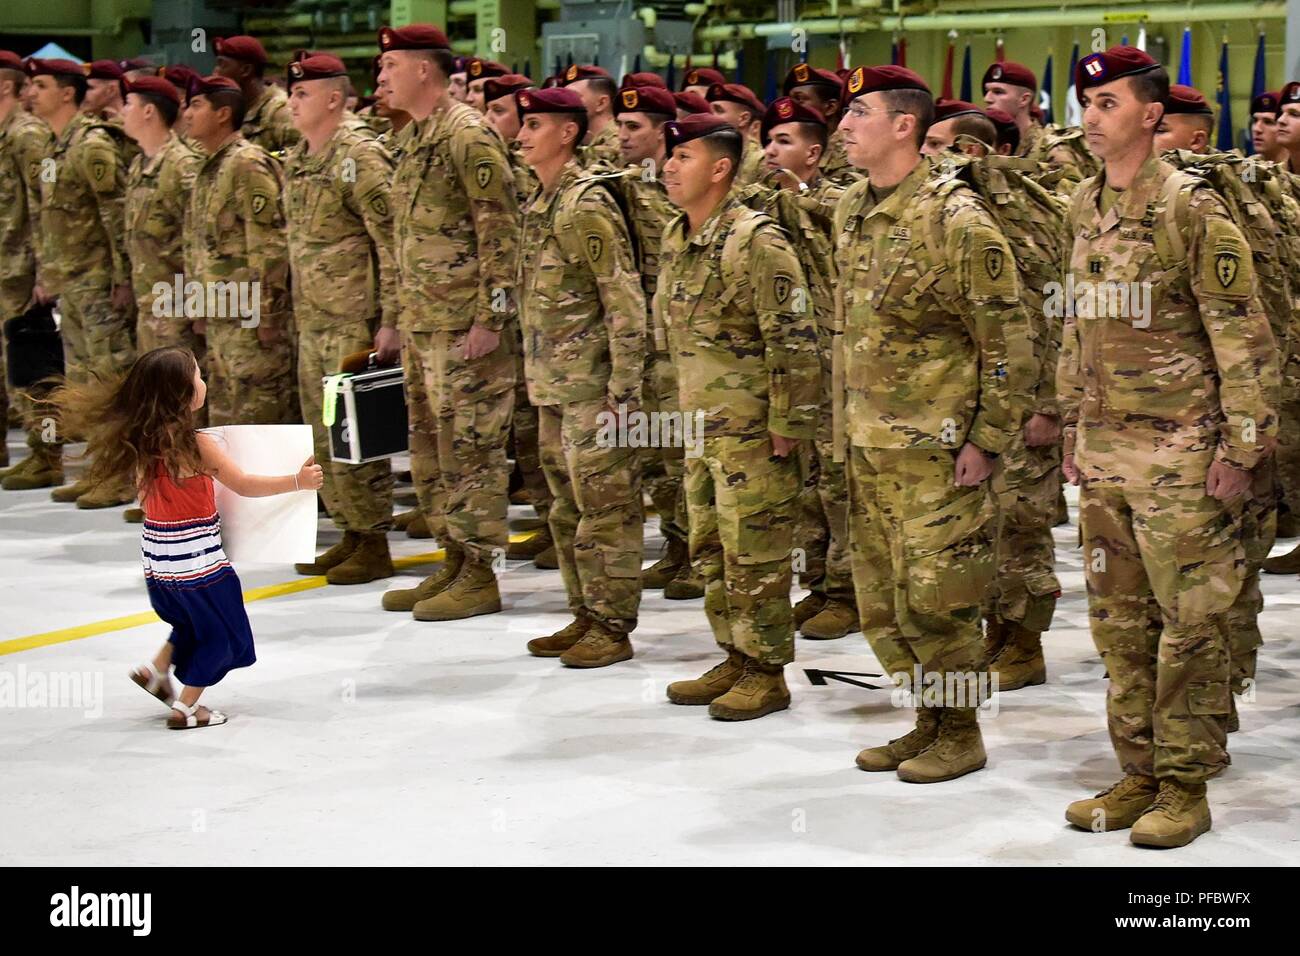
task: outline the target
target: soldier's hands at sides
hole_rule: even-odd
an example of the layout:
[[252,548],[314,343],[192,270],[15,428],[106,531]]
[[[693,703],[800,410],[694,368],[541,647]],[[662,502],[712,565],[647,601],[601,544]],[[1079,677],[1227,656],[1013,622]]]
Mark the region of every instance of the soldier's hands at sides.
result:
[[1245,493],[1251,482],[1251,471],[1238,469],[1219,461],[1213,461],[1210,466],[1207,474],[1206,489],[1208,495],[1222,501],[1229,501]]
[[270,346],[280,341],[282,337],[282,332],[278,325],[259,324],[256,331],[259,343],[264,346]]
[[798,444],[799,440],[782,436],[774,432],[769,432],[774,456],[782,458],[787,457],[795,448]]
[[499,334],[474,322],[470,327],[464,343],[463,356],[465,360],[474,360],[488,355],[498,347],[500,340]]
[[1068,454],[1063,457],[1062,466],[1062,470],[1067,482],[1073,485],[1078,485],[1080,476],[1076,466],[1073,454]]
[[993,468],[993,462],[985,456],[982,449],[970,442],[966,442],[958,453],[955,463],[955,477],[954,484],[959,487],[973,487],[977,486],[991,475]]
[[1024,426],[1024,439],[1027,447],[1041,447],[1055,444],[1061,439],[1062,431],[1059,419],[1040,413],[1033,413]]
[[55,300],[55,297],[46,292],[41,285],[37,285],[33,288],[31,304],[43,306],[52,304]]
[[374,341],[374,347],[378,364],[383,365],[391,365],[396,363],[400,354],[400,337],[398,332],[395,328],[381,327],[376,333]]
[[127,284],[113,286],[110,301],[114,310],[118,312],[127,312],[131,311],[135,303],[132,287]]

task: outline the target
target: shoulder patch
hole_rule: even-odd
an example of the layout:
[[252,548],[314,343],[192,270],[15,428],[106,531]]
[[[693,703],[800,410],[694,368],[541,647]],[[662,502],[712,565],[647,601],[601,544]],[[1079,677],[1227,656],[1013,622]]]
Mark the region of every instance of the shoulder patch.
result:
[[494,171],[494,167],[490,160],[480,160],[475,164],[473,172],[474,180],[480,189],[485,189],[491,184]]
[[1239,232],[1233,224],[1216,216],[1208,219],[1201,262],[1202,290],[1208,295],[1230,298],[1245,298],[1251,294],[1253,285],[1253,265],[1250,252]]
[[1005,240],[990,227],[973,227],[971,231],[970,259],[967,265],[972,298],[988,300],[1014,300],[1017,296],[1017,279],[1014,265],[1010,260]]

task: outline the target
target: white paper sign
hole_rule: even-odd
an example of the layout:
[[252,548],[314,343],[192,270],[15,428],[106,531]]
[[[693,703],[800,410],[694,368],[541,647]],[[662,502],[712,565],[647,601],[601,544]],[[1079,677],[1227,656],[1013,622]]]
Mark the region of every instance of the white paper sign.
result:
[[[283,564],[314,561],[316,552],[317,512],[316,491],[308,490],[257,498],[244,498],[214,480],[216,504],[221,518],[223,549],[234,564]],[[209,428],[203,431],[216,437],[228,455],[248,474],[273,475],[296,474],[302,465],[314,452],[311,426],[304,424],[289,425],[238,425]]]

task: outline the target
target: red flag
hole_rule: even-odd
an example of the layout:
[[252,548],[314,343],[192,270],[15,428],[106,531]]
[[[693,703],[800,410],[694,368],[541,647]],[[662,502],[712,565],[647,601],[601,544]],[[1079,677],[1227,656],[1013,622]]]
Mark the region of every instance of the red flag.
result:
[[953,93],[953,79],[955,47],[951,40],[947,46],[942,85],[942,97],[950,100],[954,98]]
[[898,42],[898,50],[897,65],[906,67],[907,63],[907,59],[906,55],[907,51],[907,41],[905,37],[901,37]]
[[995,58],[997,62],[1005,62],[1005,54],[1004,41],[1000,36],[996,42],[996,51]]

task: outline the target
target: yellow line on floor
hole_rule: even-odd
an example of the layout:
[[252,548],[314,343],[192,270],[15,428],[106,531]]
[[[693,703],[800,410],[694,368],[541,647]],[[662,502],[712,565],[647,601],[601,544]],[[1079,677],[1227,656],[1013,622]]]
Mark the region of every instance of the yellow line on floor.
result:
[[[128,629],[159,621],[153,610],[53,631],[0,641],[0,656]],[[291,581],[251,589],[243,592],[244,604],[323,587],[327,584],[325,576],[302,577]],[[402,569],[432,563],[443,559],[445,552],[441,550],[393,559],[394,569]],[[532,533],[511,535],[512,543],[532,538]]]

